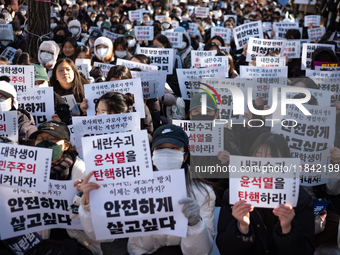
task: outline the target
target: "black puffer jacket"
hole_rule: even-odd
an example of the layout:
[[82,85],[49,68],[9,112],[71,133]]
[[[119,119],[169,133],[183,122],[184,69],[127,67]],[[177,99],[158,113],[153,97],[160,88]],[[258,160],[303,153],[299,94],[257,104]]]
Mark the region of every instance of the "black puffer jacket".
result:
[[18,118],[18,124],[19,140],[18,138],[19,144],[25,145],[29,145],[29,136],[36,131],[37,131],[37,127],[35,126],[35,122],[33,116],[27,111],[21,108],[19,108],[18,110],[17,108]]

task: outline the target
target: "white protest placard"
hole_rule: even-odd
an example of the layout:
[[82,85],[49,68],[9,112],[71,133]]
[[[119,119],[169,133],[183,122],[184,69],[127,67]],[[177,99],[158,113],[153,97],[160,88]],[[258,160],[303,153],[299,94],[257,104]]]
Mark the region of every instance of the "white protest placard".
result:
[[330,163],[330,155],[329,151],[334,147],[336,110],[335,107],[324,107],[304,104],[304,106],[312,115],[306,115],[299,110],[299,108],[292,104],[287,106],[286,112],[287,112],[285,123],[285,126],[280,124],[273,127],[272,132],[283,135],[290,148],[291,156],[295,158],[300,158],[301,164],[297,170],[300,175],[300,185],[305,186],[311,186],[323,184],[328,182],[328,166]]
[[195,37],[198,33],[198,24],[193,23],[189,23],[189,29],[188,34],[191,35],[195,35]]
[[105,29],[103,31],[103,36],[110,39],[113,43],[115,40],[116,39],[120,37],[124,37],[124,35],[123,34],[119,34],[111,32]]
[[170,42],[173,48],[180,48],[182,47],[183,37],[183,33],[181,32],[175,32],[165,31],[161,31],[161,34],[166,36]]
[[189,144],[188,149],[192,156],[217,156],[218,152],[224,150],[224,134],[223,125],[213,125],[213,121],[204,121],[182,120],[175,120],[175,118],[171,124],[182,127],[184,131],[185,131],[189,138]]
[[116,62],[117,65],[122,65],[128,67],[130,69],[135,68],[139,68],[146,72],[154,71],[158,71],[158,67],[156,66],[140,63],[132,61],[126,60],[119,58],[118,58]]
[[179,27],[179,21],[175,20],[171,20],[171,24],[174,30],[175,29]]
[[311,24],[314,26],[320,27],[318,26],[320,26],[321,16],[319,15],[307,15],[305,16],[304,17],[304,27],[308,27],[310,23]]
[[35,147],[4,143],[0,143],[1,150],[0,155],[0,168],[1,172],[0,177],[0,186],[12,188],[20,188],[28,190],[43,191],[48,191],[48,184],[50,176],[51,162],[52,150],[50,149]]
[[279,87],[286,86],[287,84],[287,78],[285,77],[278,77],[276,78],[254,78],[252,79],[253,89],[253,93],[252,95],[254,99],[258,98],[259,97],[264,97],[262,98],[264,101],[265,105],[269,103],[267,102],[272,102],[272,99],[273,93],[270,93],[270,89],[271,90],[273,86],[276,87],[281,86]]
[[190,100],[190,98],[194,95],[193,93],[193,89],[194,89],[196,85],[191,83],[190,79],[207,77],[214,78],[212,77],[220,78],[224,78],[225,76],[225,71],[223,66],[219,66],[217,67],[202,68],[182,69],[177,69],[177,75],[180,87],[181,94],[183,99],[186,100]]
[[236,46],[237,50],[242,49],[244,45],[248,43],[249,38],[263,38],[262,24],[261,21],[256,21],[254,22],[249,22],[249,23],[238,26],[233,29],[233,33]]
[[67,105],[69,105],[70,113],[73,115],[80,115],[80,110],[75,99],[74,95],[72,93],[71,95],[67,95],[61,96],[63,100],[64,100]]
[[194,14],[195,8],[195,6],[186,5],[185,7],[188,11],[189,12],[189,16],[192,16],[190,15]]
[[18,107],[26,110],[33,116],[36,126],[39,126],[40,124],[50,120],[52,120],[52,116],[55,112],[54,105],[54,98],[53,87],[36,87],[32,88],[27,88],[25,94],[21,94],[17,96]]
[[136,37],[137,41],[142,40],[152,41],[154,38],[154,27],[152,26],[136,26],[135,25],[134,30]]
[[[103,185],[97,190],[93,190],[90,194],[90,202],[91,208],[98,208],[92,211],[92,220],[97,241],[98,240],[139,236],[160,235],[167,235],[185,237],[187,233],[188,221],[182,212],[182,206],[177,202],[182,198],[187,197],[184,172],[183,168],[178,170],[162,171],[153,172],[153,177],[136,181],[124,181],[123,187],[113,183],[109,185]],[[124,188],[124,192],[120,191]]]
[[316,4],[316,0],[295,0],[294,3],[297,4],[314,5]]
[[144,106],[142,90],[141,85],[141,81],[140,77],[135,79],[120,80],[114,81],[97,83],[87,84],[84,87],[85,97],[88,101],[88,105],[87,114],[89,116],[96,116],[95,105],[98,99],[104,94],[108,92],[113,91],[119,92],[124,94],[126,93],[130,93],[134,95],[134,104],[131,110],[132,112],[136,112],[136,109],[140,114],[140,118],[145,118],[145,110]]
[[13,33],[13,29],[12,24],[0,24],[0,32],[5,29],[9,30],[11,33],[12,35]]
[[0,66],[0,76],[7,76],[10,78],[10,82],[14,87],[19,95],[21,93],[26,93],[26,89],[29,88],[33,88],[35,85],[35,75],[34,66],[32,65],[2,65],[4,66]]
[[137,112],[131,112],[133,113],[111,114],[102,114],[94,117],[90,116],[72,117],[72,124],[74,142],[80,157],[83,158],[83,153],[81,140],[83,136],[84,137],[116,133],[121,132],[127,132],[140,130],[140,114]]
[[222,46],[218,48],[220,48],[220,51],[224,51],[230,53],[230,47],[227,47],[229,46],[223,47]]
[[152,178],[153,167],[151,159],[148,135],[146,130],[139,130],[141,131],[126,132],[111,134],[86,137],[82,137],[82,146],[85,165],[87,174],[94,170],[94,182],[105,183],[146,178]]
[[139,9],[140,10],[132,10],[128,11],[129,20],[132,22],[136,21],[134,20],[139,21],[143,21],[143,11]]
[[237,15],[223,15],[224,17],[224,22],[225,22],[230,18],[232,18],[234,21],[234,26],[238,25],[237,24]]
[[173,69],[175,65],[175,60],[174,49],[170,49],[166,48],[167,49],[151,48],[147,48],[141,47],[137,49],[137,54],[143,54],[149,57],[150,57],[151,65],[153,65],[158,66],[158,70],[167,71],[168,76],[173,74]]
[[154,20],[146,20],[144,21],[147,26],[153,26],[154,22]]
[[[85,75],[86,79],[89,79],[90,75],[89,76],[88,64],[78,64],[80,65],[76,65],[78,72],[83,73]],[[90,59],[89,61],[91,61]]]
[[320,47],[324,47],[332,49],[334,52],[335,50],[335,45],[323,44],[308,43],[304,43],[303,46],[302,51],[301,70],[305,70],[310,69],[312,68],[311,64],[312,60],[312,55],[315,50]]
[[285,40],[277,40],[265,39],[249,38],[249,41],[247,51],[246,61],[249,62],[256,60],[257,55],[258,56],[263,56],[267,55],[270,51],[277,51],[281,53],[283,53],[285,45]]
[[14,142],[17,142],[18,140],[18,118],[17,111],[7,111],[1,112],[1,108],[0,111],[0,136],[2,136],[6,137],[10,139]]
[[73,198],[78,192],[74,186],[73,188],[74,180],[64,181],[49,180],[48,186],[45,192],[7,188],[0,185],[0,211],[1,215],[0,219],[1,235],[1,239],[5,239],[18,236],[25,234],[48,229],[60,228],[67,229],[77,229],[82,230],[83,228],[79,219],[76,217],[72,219],[71,215],[73,210],[69,209],[73,204]]
[[95,67],[99,67],[99,68],[104,76],[107,77],[108,73],[111,68],[115,66],[116,65],[111,64],[107,64],[100,62],[94,62],[93,66]]
[[285,39],[286,32],[291,29],[299,29],[299,25],[298,23],[286,22],[273,22],[273,31],[275,32],[275,36],[274,39]]
[[201,58],[204,57],[212,57],[216,55],[217,54],[217,50],[203,51],[205,50],[198,50],[196,51],[192,50],[191,53],[191,66],[196,68],[201,67]]
[[277,78],[287,78],[288,74],[288,68],[287,66],[283,67],[264,67],[240,66],[240,78],[249,78],[258,77]]
[[284,57],[269,57],[257,56],[256,59],[256,66],[265,67],[282,67],[286,65],[286,58]]
[[91,32],[95,30],[100,31],[100,27],[94,26],[90,26],[90,27],[88,31],[89,34],[93,33]]
[[205,57],[201,58],[201,67],[210,67],[223,66],[225,71],[225,77],[227,78],[229,75],[228,64],[229,66],[229,57],[227,56],[215,56],[211,57]]
[[[327,91],[318,89],[305,88],[311,92],[311,95],[315,97],[318,103],[318,106],[328,107],[331,106],[331,91]],[[286,93],[286,99],[291,99],[298,94],[300,94],[297,92],[290,92]]]
[[195,13],[194,11],[195,17],[200,18],[207,18],[209,15],[209,8],[207,7],[195,7],[194,10],[195,8]]
[[267,31],[272,31],[272,22],[262,22],[262,24],[263,28]]
[[300,58],[301,54],[300,48],[301,49],[300,41],[298,40],[287,40],[286,42],[284,51],[282,55],[285,56],[286,56],[290,59]]
[[240,200],[244,200],[249,204],[257,208],[275,208],[282,204],[287,204],[296,207],[299,194],[299,188],[298,171],[300,160],[297,158],[271,158],[249,157],[238,156],[230,155],[230,168],[232,169],[230,172],[229,188],[230,204],[234,204]]
[[3,52],[2,52],[0,56],[3,57],[5,57],[11,64],[13,60],[16,52],[18,50],[12,47],[8,46],[8,48],[7,46]]
[[314,77],[315,78],[324,78],[331,79],[340,78],[340,71],[328,71],[314,70],[308,69],[310,70],[306,70],[306,77],[314,78],[312,79],[315,81]]
[[230,44],[231,38],[231,29],[222,27],[212,27],[211,30],[211,38],[215,36],[219,36],[222,37],[222,38],[226,44]]
[[319,41],[325,33],[326,31],[325,27],[317,27],[319,28],[315,28],[307,29],[308,34],[308,38],[312,41],[317,40]]
[[163,97],[165,88],[167,73],[163,71],[141,72],[131,71],[132,77],[133,78],[141,78],[142,89],[144,98],[149,99],[160,97]]
[[160,21],[162,24],[163,19],[169,16],[165,15],[155,15],[155,19],[154,20]]

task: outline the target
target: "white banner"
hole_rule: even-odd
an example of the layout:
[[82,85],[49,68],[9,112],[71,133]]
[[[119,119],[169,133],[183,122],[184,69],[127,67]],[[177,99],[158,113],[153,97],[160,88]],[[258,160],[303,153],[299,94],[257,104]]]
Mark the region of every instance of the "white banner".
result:
[[230,44],[231,38],[231,29],[222,27],[212,27],[211,30],[211,38],[215,36],[219,36],[223,39],[226,44]]
[[265,67],[282,67],[286,66],[286,58],[284,57],[269,57],[257,56],[256,59],[256,66]]
[[244,45],[248,43],[249,38],[263,38],[262,24],[261,21],[254,21],[256,22],[252,22],[238,26],[233,29],[233,33],[236,46],[237,50],[242,49]]
[[150,57],[151,65],[153,65],[158,66],[158,70],[167,71],[168,76],[173,74],[173,69],[175,65],[175,56],[174,49],[170,49],[166,48],[167,49],[149,48],[145,48],[141,47],[137,49],[137,54],[143,54],[149,57]]
[[249,62],[256,60],[257,55],[258,56],[263,56],[267,55],[270,51],[277,51],[281,53],[283,53],[285,45],[285,40],[277,40],[265,39],[249,38],[249,41],[247,51],[246,61]]
[[204,57],[212,57],[216,55],[217,54],[217,50],[203,51],[205,50],[199,51],[201,50],[194,51],[196,50],[192,50],[191,53],[191,66],[196,68],[201,67],[201,58]]
[[287,78],[288,76],[288,68],[287,66],[283,67],[264,67],[240,66],[240,78],[250,78],[259,77],[274,78],[278,78],[282,77],[283,78]]
[[115,65],[102,63],[103,62],[94,62],[93,66],[95,67],[99,67],[99,68],[104,76],[105,76],[105,78],[107,77],[108,73],[112,67],[116,66]]
[[4,66],[0,66],[0,76],[7,76],[10,78],[10,82],[14,87],[19,95],[21,93],[26,93],[26,89],[29,88],[33,88],[35,85],[35,77],[34,66],[32,65],[2,65]]
[[310,23],[311,24],[314,26],[320,27],[318,26],[320,26],[321,16],[319,15],[306,15],[308,16],[304,16],[304,27],[308,27]]
[[315,50],[320,47],[324,47],[332,49],[334,52],[335,50],[335,45],[325,44],[306,43],[304,43],[303,46],[302,53],[301,70],[305,70],[310,69],[312,68],[311,64],[312,60],[312,55]]
[[6,137],[10,139],[14,142],[18,142],[18,118],[17,111],[7,111],[3,112],[0,112],[0,136],[2,136]]
[[154,38],[154,27],[152,26],[136,26],[135,25],[134,30],[136,37],[136,39],[137,41],[142,40],[152,41]]
[[126,60],[119,58],[118,58],[116,62],[117,65],[122,65],[128,67],[130,69],[135,68],[139,68],[146,72],[154,71],[158,71],[158,67],[157,66],[145,64],[132,61]]

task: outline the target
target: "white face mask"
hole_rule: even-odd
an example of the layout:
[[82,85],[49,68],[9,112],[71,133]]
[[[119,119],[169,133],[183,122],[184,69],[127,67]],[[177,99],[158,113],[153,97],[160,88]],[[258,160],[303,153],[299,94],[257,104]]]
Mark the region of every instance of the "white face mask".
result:
[[183,163],[184,159],[184,152],[177,150],[165,148],[165,149],[154,150],[152,158],[153,164],[159,171],[176,169],[180,169]]
[[132,27],[131,24],[125,24],[124,27],[126,31],[131,30]]
[[9,45],[11,42],[12,41],[1,41],[1,44],[5,46]]
[[52,60],[53,60],[53,54],[45,52],[43,52],[40,54],[40,58],[43,62],[43,64],[46,64]]
[[207,25],[207,23],[206,22],[202,22],[202,23],[203,28],[204,30]]
[[94,22],[96,18],[91,18],[91,21]]
[[108,49],[106,48],[101,48],[98,50],[97,51],[98,56],[102,59],[100,60],[102,60],[106,59],[105,58],[108,54]]
[[99,21],[95,24],[99,27],[101,27],[101,24],[104,22],[101,21]]
[[23,11],[20,11],[23,16],[27,15],[26,14],[26,11],[25,10],[21,10]]
[[168,29],[170,26],[170,24],[168,23],[163,23],[163,27],[164,29]]
[[3,111],[7,111],[11,110],[12,106],[11,108],[11,101],[9,100],[4,99],[0,99],[0,110]]
[[70,31],[73,36],[78,34],[80,30],[79,28],[71,28]]
[[50,26],[51,29],[53,30],[57,25],[57,23],[51,23]]
[[64,16],[64,21],[66,24],[69,17],[68,16]]
[[87,12],[88,16],[90,16],[92,12]]
[[59,9],[57,8],[53,8],[52,11],[54,13],[59,13]]
[[119,58],[124,58],[127,54],[127,52],[125,51],[115,51],[115,55]]
[[129,49],[130,48],[134,47],[136,44],[136,40],[134,39],[131,39],[127,40],[127,41]]
[[91,40],[88,41],[89,43],[90,48],[93,48],[94,46],[94,45]]
[[179,49],[185,49],[187,47],[187,43],[186,42],[182,42],[181,48],[180,46]]

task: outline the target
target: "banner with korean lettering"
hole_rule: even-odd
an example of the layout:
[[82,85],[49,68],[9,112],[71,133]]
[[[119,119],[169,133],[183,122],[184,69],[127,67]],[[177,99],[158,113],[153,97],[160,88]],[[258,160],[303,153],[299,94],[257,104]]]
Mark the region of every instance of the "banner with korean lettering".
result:
[[299,29],[299,23],[285,22],[273,22],[273,31],[275,32],[275,36],[274,39],[285,39],[286,32],[290,29]]
[[308,38],[312,41],[316,40],[320,41],[322,37],[325,33],[326,31],[325,27],[319,27],[315,28],[307,29],[308,34]]
[[71,115],[80,115],[80,110],[73,94],[69,95],[67,95],[61,96],[61,97],[69,107]]
[[201,67],[210,67],[223,66],[225,71],[225,77],[228,78],[229,74],[229,57],[227,56],[215,56],[213,57],[205,57],[200,59],[201,61]]
[[190,80],[196,78],[210,77],[211,78],[215,77],[218,78],[224,78],[225,76],[225,71],[223,66],[219,66],[217,67],[200,68],[184,69],[177,69],[177,75],[181,92],[182,98],[185,100],[190,100],[190,99],[193,95],[194,84],[192,84]]
[[149,57],[152,65],[158,66],[158,70],[167,71],[168,76],[173,74],[173,69],[175,65],[175,58],[174,49],[167,49],[169,48],[164,49],[152,48],[147,48],[141,47],[137,49],[137,54],[143,54]]
[[104,94],[108,92],[113,91],[119,92],[124,94],[129,93],[133,94],[134,98],[134,104],[131,108],[131,111],[134,112],[139,111],[141,118],[145,118],[145,111],[142,90],[140,77],[135,79],[120,80],[114,81],[97,83],[87,84],[84,87],[85,97],[88,101],[88,105],[87,114],[89,116],[95,116],[96,114],[95,105],[99,98]]
[[[331,106],[331,91],[327,91],[318,89],[305,88],[310,91],[312,96],[314,96],[317,101],[318,105],[318,106],[322,106],[327,107]],[[289,92],[287,93],[286,94],[286,98],[288,99],[292,99],[297,95],[301,93],[296,92]]]
[[103,36],[109,38],[112,42],[116,41],[114,40],[120,37],[124,37],[124,35],[123,34],[119,34],[111,32],[105,29],[103,31]]
[[327,71],[340,71],[340,63],[326,62],[314,61],[313,64],[313,68],[314,70]]
[[301,161],[297,158],[275,158],[247,157],[230,155],[230,173],[229,188],[230,204],[234,204],[240,200],[244,200],[249,204],[257,208],[275,208],[282,204],[288,204],[295,208],[299,195],[299,190],[298,169]]
[[143,98],[150,99],[159,97],[163,97],[165,88],[167,73],[164,71],[140,72],[136,71],[131,71],[132,77],[133,78],[141,78],[141,82],[143,94]]
[[5,57],[11,64],[13,60],[16,52],[18,50],[12,47],[8,46],[9,47],[6,47],[4,51],[0,54],[1,57]]
[[13,33],[13,29],[12,24],[0,24],[0,32],[4,29],[6,29],[10,31],[12,35]]
[[304,16],[304,27],[308,27],[311,23],[313,26],[320,27],[321,17],[320,15],[308,15]]
[[211,38],[215,36],[219,36],[223,39],[226,44],[230,44],[231,38],[231,30],[230,28],[218,27],[211,27]]
[[301,48],[300,41],[298,40],[287,40],[286,42],[284,51],[282,55],[288,57],[288,59],[293,59],[297,58],[299,59],[301,55]]
[[163,31],[161,31],[161,34],[166,36],[170,42],[173,48],[182,48],[183,38],[183,33],[181,32]]
[[47,192],[41,192],[29,190],[13,189],[0,186],[0,211],[1,215],[0,219],[1,235],[1,239],[5,239],[42,230],[58,228],[69,229],[77,229],[82,230],[83,228],[78,217],[72,218],[73,198],[78,192],[73,185],[75,181],[63,181],[49,180]]
[[240,77],[243,78],[265,77],[268,78],[287,78],[288,74],[288,68],[287,66],[283,67],[266,67],[240,66]]
[[330,163],[330,155],[329,151],[334,147],[335,131],[336,109],[333,107],[324,107],[312,105],[303,105],[312,115],[306,115],[299,110],[299,108],[292,104],[287,106],[287,116],[285,119],[285,125],[274,125],[272,132],[280,134],[285,138],[290,148],[291,156],[296,158],[300,158],[301,162],[298,173],[300,172],[300,185],[305,186],[313,186],[323,184],[328,182],[328,166]]
[[[90,76],[89,73],[90,70],[88,70],[88,65],[86,64],[80,64],[76,65],[78,72],[82,73],[83,74],[84,74],[86,79],[89,79]],[[89,60],[91,61],[90,58]]]
[[152,26],[136,26],[135,25],[134,30],[136,37],[137,41],[142,40],[152,41],[154,38],[154,27]]
[[278,67],[282,66],[282,67],[286,65],[286,58],[284,57],[271,57],[257,56],[256,59],[256,66],[265,67]]
[[192,50],[191,53],[191,67],[198,68],[198,67],[202,67],[201,64],[201,58],[204,57],[213,57],[217,54],[217,50],[211,50],[207,51],[203,50]]
[[10,82],[14,87],[19,95],[21,93],[26,93],[26,89],[29,88],[33,88],[35,85],[35,77],[34,66],[32,65],[2,65],[4,66],[0,66],[0,76],[7,76],[10,78]]
[[48,187],[48,181],[50,177],[50,173],[52,150],[43,148],[4,143],[0,143],[1,150],[0,155],[0,186],[14,188],[28,189],[38,191],[47,191]]
[[1,108],[0,111],[0,136],[2,136],[6,137],[10,139],[14,142],[17,142],[18,140],[18,118],[17,111],[7,111],[1,112]]
[[157,66],[145,64],[132,61],[122,59],[118,58],[116,62],[117,65],[123,65],[129,68],[130,69],[135,68],[139,68],[146,72],[153,71],[158,71],[158,67]]
[[54,101],[53,87],[36,87],[32,88],[27,88],[25,93],[21,93],[17,97],[18,104],[19,108],[25,109],[27,111],[33,116],[36,126],[39,126],[40,124],[50,120],[52,120],[52,116],[55,112],[53,103]]
[[207,18],[209,15],[209,8],[207,7],[195,7],[194,10],[195,17],[200,18]]
[[302,51],[301,70],[305,70],[313,68],[311,63],[312,61],[312,55],[315,50],[320,47],[323,47],[330,48],[334,53],[335,49],[335,45],[325,44],[324,44],[305,43],[303,45]]
[[132,10],[128,11],[129,20],[132,22],[136,21],[134,20],[139,21],[143,21],[143,11],[139,9],[140,10]]
[[212,121],[203,121],[181,120],[173,120],[172,124],[182,127],[184,131],[185,131],[189,138],[189,145],[188,149],[192,156],[217,156],[218,152],[224,150],[224,134],[223,125],[216,125],[214,126]]
[[81,141],[82,137],[95,136],[97,135],[110,134],[121,132],[127,132],[140,130],[140,114],[137,112],[131,112],[133,113],[112,114],[108,115],[102,114],[94,117],[90,116],[73,117],[72,119],[73,127],[74,146],[76,146],[79,156],[79,157],[83,158],[83,154],[82,145]]
[[277,40],[265,39],[249,38],[249,41],[247,51],[246,61],[249,62],[256,60],[257,55],[258,56],[263,56],[267,55],[270,51],[277,51],[281,53],[283,53],[285,46],[285,40]]
[[146,130],[142,130],[140,131],[127,132],[104,135],[100,135],[92,137],[83,137],[82,140],[83,155],[87,174],[94,170],[94,182],[105,183],[147,178],[152,178],[153,167],[150,154],[150,149],[148,136]]
[[105,78],[107,77],[109,70],[110,72],[111,67],[112,67],[116,66],[112,64],[107,64],[99,62],[94,62],[93,66],[95,67],[99,67],[99,68],[104,76],[105,76]]
[[287,78],[285,77],[272,77],[268,78],[254,78],[252,79],[253,87],[253,100],[261,96],[264,101],[264,105],[267,105],[270,100],[272,99],[273,95],[273,94],[269,92],[273,85],[276,86],[287,86]]
[[187,219],[182,212],[182,205],[179,205],[178,201],[187,196],[186,189],[184,172],[183,168],[178,170],[160,171],[153,172],[152,178],[130,181],[118,182],[105,185],[101,184],[99,189],[91,191],[90,196],[90,207],[98,209],[91,211],[95,235],[97,240],[131,237],[138,236],[161,235],[169,235],[173,236],[186,237],[187,233]]
[[190,35],[194,35],[195,37],[198,33],[198,24],[193,23],[189,23],[189,27],[188,34]]
[[256,21],[254,22],[249,22],[249,23],[238,26],[233,29],[233,33],[236,46],[237,50],[242,49],[244,45],[248,43],[249,38],[263,38],[262,24],[261,21]]

